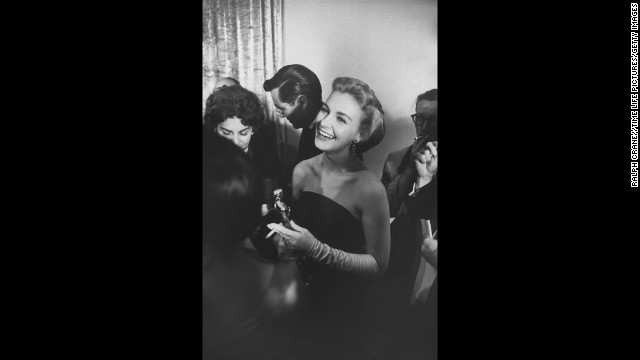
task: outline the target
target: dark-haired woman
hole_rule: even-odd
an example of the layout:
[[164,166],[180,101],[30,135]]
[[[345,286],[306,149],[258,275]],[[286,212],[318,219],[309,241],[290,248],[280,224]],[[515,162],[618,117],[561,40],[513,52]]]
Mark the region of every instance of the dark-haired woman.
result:
[[273,206],[272,198],[274,190],[282,187],[281,175],[282,170],[274,145],[267,142],[267,136],[257,137],[252,136],[261,129],[264,117],[262,106],[257,96],[249,90],[238,85],[230,85],[215,89],[207,100],[204,122],[205,131],[210,131],[230,140],[249,156],[258,169],[263,180],[263,187],[261,212],[264,217],[258,229],[251,237],[253,243],[263,257],[273,260],[277,260],[277,252],[272,245],[264,239],[269,230],[265,225],[277,218],[273,211],[269,211]]
[[243,150],[253,161],[258,168],[263,178],[264,184],[262,213],[265,213],[270,204],[273,195],[273,191],[281,186],[280,176],[281,172],[281,166],[273,145],[267,144],[264,140],[253,138],[253,134],[261,128],[264,117],[262,106],[258,98],[253,92],[238,85],[230,85],[215,89],[207,100],[204,122],[204,128],[230,140]]

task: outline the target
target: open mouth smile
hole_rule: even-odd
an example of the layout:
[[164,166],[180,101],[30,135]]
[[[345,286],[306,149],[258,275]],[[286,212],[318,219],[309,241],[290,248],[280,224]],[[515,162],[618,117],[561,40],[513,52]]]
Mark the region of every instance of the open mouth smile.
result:
[[336,137],[318,128],[317,133],[317,137],[323,140],[332,140]]

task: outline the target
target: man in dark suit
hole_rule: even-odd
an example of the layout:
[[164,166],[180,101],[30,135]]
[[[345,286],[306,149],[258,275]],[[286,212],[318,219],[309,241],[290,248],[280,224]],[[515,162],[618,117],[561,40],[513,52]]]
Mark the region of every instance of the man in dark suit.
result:
[[416,103],[416,113],[411,115],[416,129],[416,135],[414,143],[398,151],[389,154],[385,162],[383,169],[382,181],[387,191],[391,217],[396,219],[392,222],[391,233],[392,237],[391,256],[389,270],[392,275],[396,274],[404,278],[408,276],[407,272],[416,256],[419,246],[415,241],[415,224],[418,219],[426,219],[430,220],[434,233],[437,229],[437,89],[432,89],[418,96]]
[[[437,136],[438,105],[437,96],[437,89],[432,89],[418,96],[416,103],[416,113],[411,115],[416,131],[416,136],[414,139],[414,143],[400,150],[390,153],[387,158],[384,165],[382,179],[383,184],[387,187],[405,171],[412,172],[405,175],[412,175],[409,180],[414,182],[416,174],[409,165],[411,158],[418,151],[424,148],[427,142],[437,142]],[[392,209],[400,205],[396,202],[394,202]],[[395,210],[390,213],[395,215]],[[402,185],[406,185],[406,180]],[[393,198],[394,201],[399,199]]]
[[302,129],[298,147],[298,153],[293,166],[302,161],[319,154],[321,151],[315,147],[315,119],[322,106],[322,90],[320,81],[314,72],[302,65],[293,64],[285,66],[278,70],[274,76],[264,82],[263,87],[265,91],[270,92],[277,114],[282,117],[286,117],[294,129]]
[[437,321],[436,311],[437,303],[437,276],[426,302],[411,306],[409,302],[418,271],[418,267],[422,254],[420,237],[417,232],[420,219],[429,219],[433,233],[438,229],[437,198],[437,172],[438,162],[437,139],[437,89],[432,89],[418,96],[416,103],[416,113],[411,116],[416,129],[416,136],[412,144],[398,151],[389,154],[383,168],[382,182],[386,187],[390,210],[390,216],[394,218],[391,224],[391,247],[389,265],[387,273],[389,291],[398,320],[407,335],[404,350],[412,353],[417,352],[430,359],[436,359]]

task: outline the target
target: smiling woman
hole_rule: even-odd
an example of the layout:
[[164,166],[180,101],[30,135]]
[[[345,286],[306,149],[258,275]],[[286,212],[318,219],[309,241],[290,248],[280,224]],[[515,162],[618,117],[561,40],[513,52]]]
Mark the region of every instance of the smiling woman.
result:
[[[326,130],[342,132],[348,129],[352,131],[346,135],[346,139],[352,138],[349,150],[365,152],[382,141],[385,131],[382,106],[372,90],[364,83],[356,79],[344,77],[339,77],[334,80],[331,94],[322,107],[316,120],[319,134],[328,136],[316,136],[316,145],[319,149],[323,140],[336,140],[335,136]],[[334,108],[335,117],[334,121],[330,121],[332,112],[332,108]]]
[[[378,277],[386,273],[390,248],[389,209],[385,190],[378,178],[356,155],[354,147],[363,146],[366,150],[379,143],[384,135],[383,113],[381,105],[372,89],[364,82],[351,78],[336,78],[333,83],[333,91],[324,105],[316,126],[315,144],[323,153],[299,163],[293,173],[293,199],[291,230],[275,223],[268,226],[276,231],[290,249],[306,259],[302,262],[312,306],[310,323],[314,324],[316,343],[308,345],[317,353],[327,358],[369,359],[374,356],[375,349],[370,344],[376,335],[379,314],[375,312]],[[326,344],[333,344],[329,351]]]

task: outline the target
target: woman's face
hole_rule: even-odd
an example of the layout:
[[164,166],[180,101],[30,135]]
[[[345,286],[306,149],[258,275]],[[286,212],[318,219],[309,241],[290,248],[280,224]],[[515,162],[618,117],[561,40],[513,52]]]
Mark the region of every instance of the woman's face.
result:
[[338,151],[348,147],[354,139],[360,139],[359,132],[363,112],[357,102],[350,94],[334,91],[330,95],[323,106],[317,118],[315,144],[317,148],[323,151]]
[[224,137],[232,141],[246,153],[253,133],[253,129],[249,126],[243,125],[238,117],[231,117],[233,118],[228,118],[223,122],[218,124],[216,130],[219,135]]

